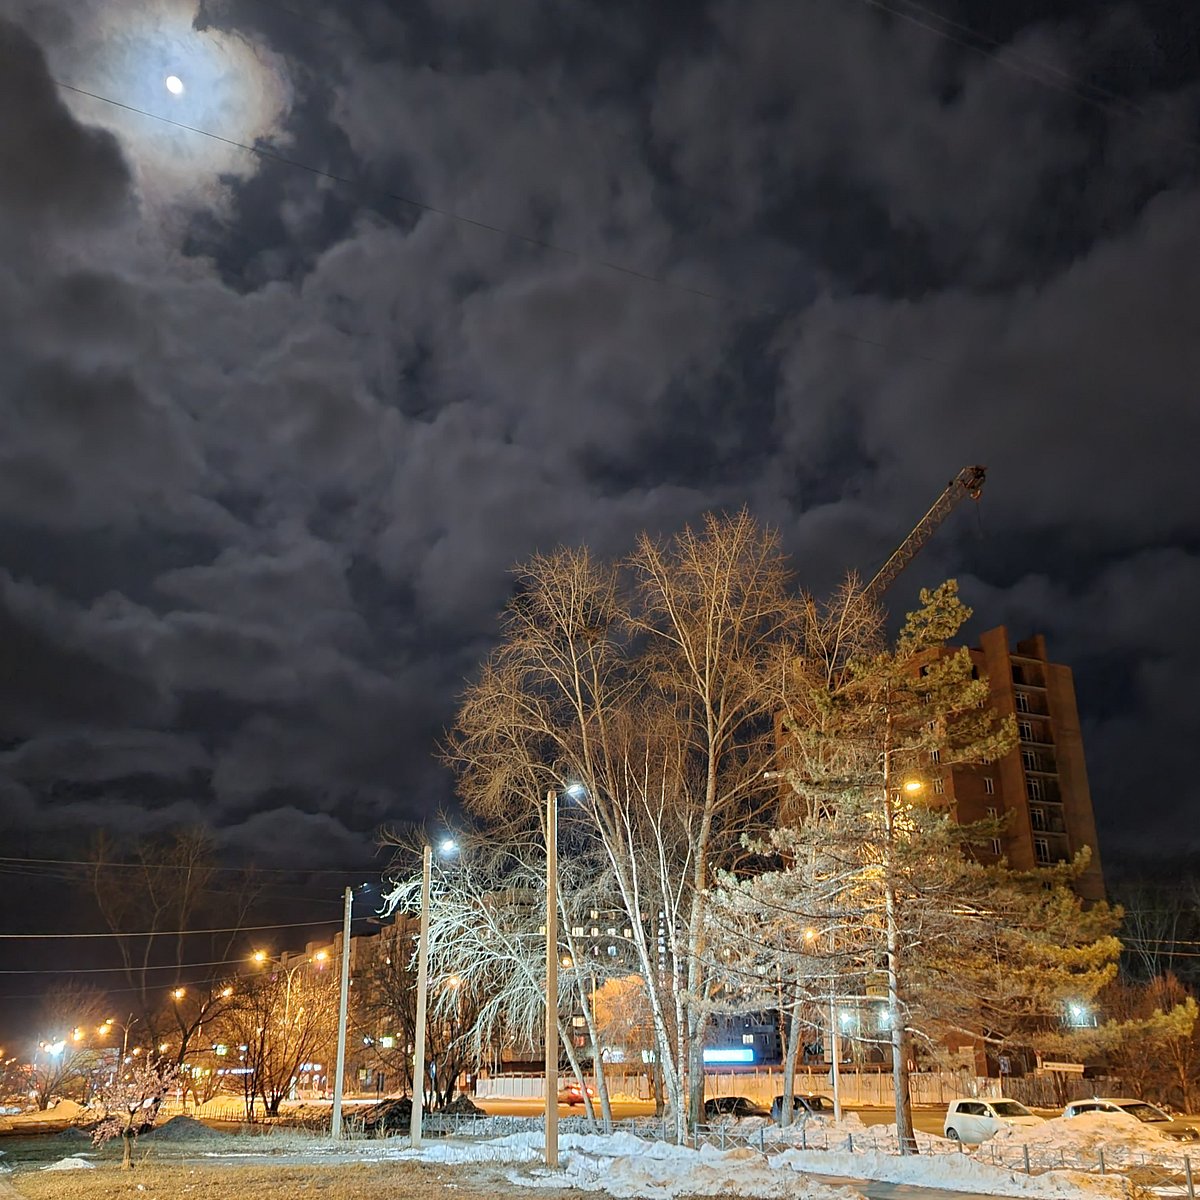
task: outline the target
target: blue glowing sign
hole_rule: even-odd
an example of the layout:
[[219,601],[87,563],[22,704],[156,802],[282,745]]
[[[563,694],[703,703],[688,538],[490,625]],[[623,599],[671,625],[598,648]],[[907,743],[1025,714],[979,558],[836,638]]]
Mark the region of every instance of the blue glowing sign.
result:
[[716,1048],[705,1048],[703,1052],[703,1061],[707,1064],[752,1064],[755,1060],[754,1048],[750,1046],[737,1046],[739,1047]]

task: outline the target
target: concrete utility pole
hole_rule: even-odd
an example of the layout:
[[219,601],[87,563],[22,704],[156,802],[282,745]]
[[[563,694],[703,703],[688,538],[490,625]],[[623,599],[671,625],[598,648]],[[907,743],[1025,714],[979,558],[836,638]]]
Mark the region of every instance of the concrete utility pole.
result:
[[429,918],[431,882],[432,847],[426,844],[422,852],[422,891],[418,956],[417,1002],[414,1042],[413,1096],[410,1123],[410,1145],[414,1148],[421,1146],[422,1129],[427,1003]]
[[558,1167],[558,1075],[557,980],[558,955],[557,940],[557,792],[549,790],[546,802],[547,899],[546,904],[546,985],[545,1008],[545,1162],[548,1167]]
[[331,1132],[334,1139],[339,1139],[343,1136],[342,1119],[342,1106],[347,1028],[351,917],[353,898],[353,889],[346,886],[344,896],[344,912],[337,1045],[335,1080]]

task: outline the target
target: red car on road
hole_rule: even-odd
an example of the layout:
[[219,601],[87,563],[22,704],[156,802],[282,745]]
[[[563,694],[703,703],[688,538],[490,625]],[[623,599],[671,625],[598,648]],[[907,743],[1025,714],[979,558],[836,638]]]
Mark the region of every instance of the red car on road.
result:
[[[575,1105],[582,1105],[584,1101],[584,1088],[576,1082],[567,1084],[560,1088],[557,1099],[560,1104]],[[595,1091],[589,1084],[586,1088],[586,1093],[589,1098],[595,1098]]]

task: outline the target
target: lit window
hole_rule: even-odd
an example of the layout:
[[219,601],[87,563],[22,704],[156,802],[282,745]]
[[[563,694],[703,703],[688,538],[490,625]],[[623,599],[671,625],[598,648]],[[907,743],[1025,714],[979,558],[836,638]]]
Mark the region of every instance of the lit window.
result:
[[618,952],[616,945],[610,944],[607,949],[608,955],[611,957],[616,957]]
[[572,1016],[572,1025],[577,1028],[585,1027],[586,1023],[586,1019],[583,1015]]
[[995,785],[993,777],[989,776],[984,776],[984,787],[986,795],[994,795],[995,791]]
[[582,937],[584,934],[584,926],[573,926],[571,930],[572,936],[577,937]]
[[755,1040],[754,1034],[742,1034],[742,1041],[744,1045],[753,1045]]

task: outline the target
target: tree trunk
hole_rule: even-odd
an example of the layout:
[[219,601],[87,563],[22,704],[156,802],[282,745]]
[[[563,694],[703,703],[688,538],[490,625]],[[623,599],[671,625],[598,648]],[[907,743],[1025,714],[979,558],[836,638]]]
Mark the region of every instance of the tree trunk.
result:
[[122,1132],[123,1153],[122,1160],[121,1169],[126,1170],[133,1170],[132,1150],[135,1133],[132,1126],[128,1126]]
[[784,1061],[783,1086],[783,1102],[779,1119],[781,1126],[788,1127],[793,1121],[793,1097],[795,1090],[795,1073],[801,1038],[801,1031],[804,1024],[801,1013],[802,985],[797,984],[789,1025],[788,1040]]

